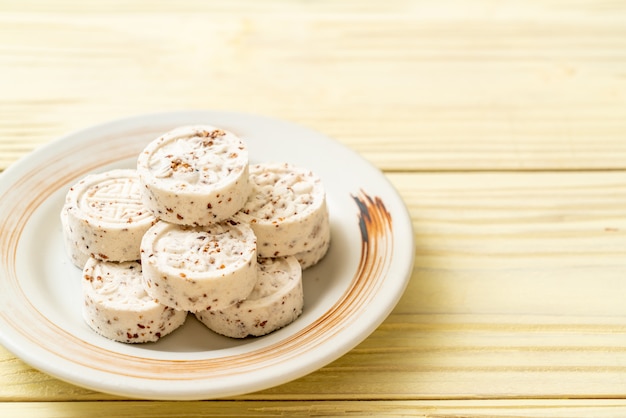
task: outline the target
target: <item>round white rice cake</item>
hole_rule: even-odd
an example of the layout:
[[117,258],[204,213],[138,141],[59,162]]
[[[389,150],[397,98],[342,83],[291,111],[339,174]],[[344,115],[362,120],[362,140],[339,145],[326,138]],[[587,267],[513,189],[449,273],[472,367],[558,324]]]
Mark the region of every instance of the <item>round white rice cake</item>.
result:
[[69,189],[61,215],[66,237],[67,251],[80,267],[82,253],[104,261],[134,261],[140,258],[140,246],[143,235],[156,221],[151,212],[143,205],[141,197],[141,187],[135,169],[116,169],[101,173],[88,175],[75,184]]
[[251,190],[248,199],[243,207],[233,218],[249,224],[257,235],[259,256],[266,258],[300,254],[313,251],[314,255],[309,257],[308,267],[321,259],[328,248],[330,241],[329,217],[326,202],[326,195],[320,178],[310,171],[287,163],[262,163],[249,166]]
[[84,319],[91,328],[103,336],[116,341],[127,343],[136,343],[153,342],[170,333],[182,325],[186,318],[187,312],[173,309],[160,304],[147,294],[143,288],[141,264],[135,261],[119,263],[101,261],[91,257],[84,266],[82,286],[84,302],[82,311]]
[[302,312],[304,303],[301,266],[294,256],[274,258],[259,258],[258,263],[258,277],[254,289],[244,301],[218,311],[206,311],[196,312],[195,316],[210,329],[225,336],[236,338],[243,338],[249,335],[254,336],[259,336],[267,334],[292,323]]
[[313,247],[308,250],[293,254],[299,262],[303,270],[307,269],[316,264],[325,256],[329,249],[331,241],[330,237],[331,237],[330,225],[328,217],[326,213],[326,219],[321,224],[320,229],[316,234],[321,237]]
[[228,220],[206,226],[190,227],[159,221],[146,233],[142,242],[141,258],[143,268],[144,286],[149,294],[163,304],[178,309],[192,311],[223,309],[246,298],[253,288],[257,278],[256,263],[256,238],[252,230],[248,225]]
[[62,232],[64,240],[65,253],[74,265],[82,270],[90,257],[78,244],[78,242],[72,239],[72,234],[69,228],[67,218],[68,218],[67,209],[64,205],[61,211],[61,218]]
[[248,150],[243,141],[232,133],[206,125],[194,125],[176,128],[151,142],[138,157],[137,168],[141,182],[144,187],[143,196],[145,205],[151,209],[157,218],[173,223],[193,226],[206,225],[224,220],[230,217],[242,207],[248,196]]

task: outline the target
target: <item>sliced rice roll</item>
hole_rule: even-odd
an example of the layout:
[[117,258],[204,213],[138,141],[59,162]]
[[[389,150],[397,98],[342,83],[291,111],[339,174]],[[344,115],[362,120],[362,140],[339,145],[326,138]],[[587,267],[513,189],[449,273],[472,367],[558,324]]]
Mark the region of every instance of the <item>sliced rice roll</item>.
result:
[[62,232],[64,240],[65,253],[74,265],[82,270],[90,257],[90,255],[84,251],[76,240],[73,239],[71,231],[68,224],[68,219],[67,209],[64,205],[61,212],[61,218]]
[[225,336],[236,338],[243,338],[249,335],[254,336],[259,336],[267,334],[292,323],[302,312],[304,303],[302,281],[302,272],[299,262],[292,256],[272,259],[259,259],[258,266],[258,277],[254,289],[244,301],[218,311],[213,310],[196,312],[196,317],[210,329]]
[[294,255],[299,262],[303,270],[307,269],[316,264],[325,256],[329,249],[331,240],[330,239],[331,236],[329,218],[328,220],[328,213],[325,220],[321,223],[319,231],[312,233],[322,238],[315,241],[317,242],[310,249],[297,253]]
[[250,166],[250,177],[251,191],[245,204],[234,218],[250,225],[257,236],[259,256],[266,258],[300,254],[306,261],[306,268],[314,264],[323,257],[330,243],[329,217],[326,202],[326,195],[320,178],[310,171],[287,163],[264,163]]
[[229,220],[207,226],[189,227],[160,221],[147,232],[143,239],[141,256],[144,274],[144,285],[148,293],[159,302],[176,309],[195,311],[222,309],[245,299],[252,290],[256,281],[257,272],[256,267],[256,238],[252,230],[248,225]]
[[153,342],[172,332],[183,324],[186,318],[187,312],[173,309],[160,304],[147,294],[143,288],[141,264],[134,261],[119,263],[101,261],[91,257],[84,266],[82,286],[84,300],[83,309],[83,317],[86,322],[93,330],[107,338],[124,343],[138,343]]
[[208,125],[182,126],[165,134],[151,142],[138,157],[137,168],[142,185],[144,202],[153,212],[157,218],[173,223],[193,226],[206,225],[224,220],[230,217],[242,207],[248,196],[248,150],[243,141],[232,133]]
[[117,169],[101,173],[88,175],[70,188],[66,196],[66,201],[61,214],[66,240],[67,252],[73,254],[72,258],[79,266],[84,261],[82,255],[88,255],[97,259],[108,261],[134,261],[140,258],[140,246],[143,235],[157,220],[143,204],[141,197],[141,188],[135,169]]

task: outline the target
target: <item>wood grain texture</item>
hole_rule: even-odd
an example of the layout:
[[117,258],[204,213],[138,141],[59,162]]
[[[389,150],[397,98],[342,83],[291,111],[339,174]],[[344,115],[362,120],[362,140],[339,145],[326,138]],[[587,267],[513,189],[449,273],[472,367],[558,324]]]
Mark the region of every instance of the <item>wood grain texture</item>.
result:
[[51,417],[69,416],[328,416],[617,417],[626,415],[626,216],[626,5],[619,2],[403,0],[291,1],[138,1],[0,0],[0,171],[34,149],[69,132],[116,118],[158,111],[212,108],[257,113],[298,122],[334,137],[382,169],[406,202],[412,219],[416,242],[416,262],[408,289],[393,312],[371,336],[346,355],[314,373],[278,387],[225,400],[202,402],[136,402],[79,388],[33,370],[0,346],[0,416]]
[[[408,290],[387,320],[363,343],[343,357],[316,372],[288,384],[235,399],[267,400],[374,399],[449,399],[546,397],[551,398],[619,397],[626,392],[626,327],[625,282],[626,220],[619,217],[626,202],[626,178],[623,172],[593,172],[589,173],[442,173],[389,174],[390,180],[403,196],[413,219],[417,245],[415,266]],[[1,399],[71,400],[112,399],[53,380],[3,353],[0,372],[5,383],[0,389]]]
[[[574,416],[592,416],[598,418],[614,418],[623,417],[626,412],[626,405],[624,401],[602,400],[592,402],[572,400],[564,401],[543,401],[521,400],[506,401],[480,400],[478,401],[401,401],[397,402],[381,401],[356,402],[352,401],[334,401],[326,402],[296,401],[286,402],[260,401],[162,402],[69,402],[18,403],[0,404],[0,413],[4,416],[26,416],[34,418],[61,418],[106,417],[110,416],[139,418],[172,416],[185,417],[230,417],[235,416],[268,417],[286,416],[293,417],[353,417],[370,416],[385,417],[390,416],[444,418],[478,417],[523,418],[570,418]],[[167,411],[177,411],[173,415]]]
[[82,2],[0,2],[0,135],[5,139],[0,148],[0,167],[4,167],[37,146],[70,131],[114,118],[161,110],[197,108],[231,109],[268,114],[302,123],[335,137],[385,170],[452,170],[623,169],[625,164],[626,64],[626,10],[618,3],[582,4],[574,8],[560,1],[494,3],[486,1],[413,2],[396,0],[383,2],[263,2],[262,6],[249,1],[220,4],[213,2]]

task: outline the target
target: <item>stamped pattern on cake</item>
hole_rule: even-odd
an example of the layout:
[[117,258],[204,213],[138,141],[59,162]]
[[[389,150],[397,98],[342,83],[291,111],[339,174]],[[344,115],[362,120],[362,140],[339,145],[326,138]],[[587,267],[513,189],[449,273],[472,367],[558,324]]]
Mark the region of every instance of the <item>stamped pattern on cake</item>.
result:
[[228,135],[223,131],[217,129],[212,131],[201,130],[188,135],[182,135],[172,140],[163,142],[149,158],[148,165],[156,178],[183,181],[189,184],[215,184],[235,171],[242,171],[242,160],[246,159],[245,146],[235,138]]
[[116,223],[131,223],[152,216],[142,203],[141,196],[140,186],[136,178],[132,177],[119,177],[101,181],[92,185],[79,197],[78,201],[80,209],[86,214],[94,218]]
[[210,231],[200,230],[171,229],[159,238],[155,247],[158,260],[162,265],[176,269],[197,272],[202,272],[222,270],[229,266],[240,264],[241,255],[249,250],[250,244],[245,241],[245,237],[236,229],[225,230],[217,224],[212,226]]
[[249,199],[243,209],[246,214],[254,213],[256,218],[268,220],[278,218],[286,218],[303,212],[315,202],[315,188],[319,181],[312,173],[290,169],[286,167],[282,169],[277,167],[272,171],[264,169],[260,166],[253,166],[250,175],[250,179],[257,194],[255,199]]

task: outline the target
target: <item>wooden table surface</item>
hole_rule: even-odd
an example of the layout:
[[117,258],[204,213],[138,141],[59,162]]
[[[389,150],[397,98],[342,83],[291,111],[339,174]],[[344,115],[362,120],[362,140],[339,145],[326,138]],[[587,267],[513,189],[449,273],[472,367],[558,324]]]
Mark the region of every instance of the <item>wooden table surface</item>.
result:
[[123,399],[67,384],[34,370],[0,346],[0,417],[112,416],[292,415],[543,416],[626,416],[626,3],[611,1],[411,1],[407,0],[289,1],[139,1],[0,0],[0,169],[4,169],[37,147],[68,132],[113,119],[157,111],[211,109],[258,113],[299,123],[334,137],[379,167],[396,187],[410,210],[416,242],[416,262],[408,289],[391,315],[372,335],[345,356],[300,379],[267,390],[227,399],[192,402],[149,402]]

